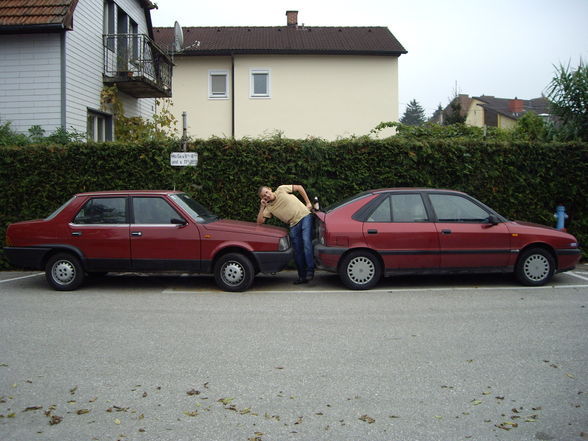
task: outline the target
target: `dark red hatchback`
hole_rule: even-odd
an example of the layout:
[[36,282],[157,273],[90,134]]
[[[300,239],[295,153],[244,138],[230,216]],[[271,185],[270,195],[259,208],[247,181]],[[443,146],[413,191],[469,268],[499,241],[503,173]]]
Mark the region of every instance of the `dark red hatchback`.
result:
[[330,207],[324,212],[317,212],[319,242],[314,246],[318,267],[338,273],[343,283],[350,289],[371,289],[384,276],[419,273],[467,273],[512,272],[524,285],[543,285],[551,279],[554,273],[573,269],[582,256],[576,238],[568,233],[544,226],[530,223],[510,221],[467,194],[449,190],[396,188],[366,191]]
[[243,291],[249,288],[257,272],[273,273],[282,270],[293,256],[287,229],[247,222],[220,219],[187,194],[177,191],[110,191],[78,194],[44,220],[20,222],[9,225],[6,235],[5,255],[13,266],[21,268],[45,269],[47,281],[57,290],[74,290],[82,283],[86,274],[127,271],[138,272],[168,271],[194,273],[213,273],[218,287],[228,291]]

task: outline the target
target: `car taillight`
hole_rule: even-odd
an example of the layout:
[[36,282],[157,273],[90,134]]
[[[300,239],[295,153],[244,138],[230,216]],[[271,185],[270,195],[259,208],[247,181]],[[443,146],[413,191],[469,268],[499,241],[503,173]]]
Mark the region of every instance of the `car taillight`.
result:
[[318,230],[318,240],[321,245],[326,245],[325,240],[325,224],[322,222],[320,222]]
[[284,251],[290,248],[290,241],[289,236],[283,236],[279,241],[279,245],[278,247],[279,251]]

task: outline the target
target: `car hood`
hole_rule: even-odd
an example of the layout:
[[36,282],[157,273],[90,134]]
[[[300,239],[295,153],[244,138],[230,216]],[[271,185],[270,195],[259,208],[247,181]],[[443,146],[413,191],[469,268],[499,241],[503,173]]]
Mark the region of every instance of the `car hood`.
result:
[[207,230],[218,231],[227,231],[231,232],[252,234],[276,237],[282,237],[288,234],[288,231],[284,228],[268,225],[259,224],[252,222],[222,219],[220,220],[203,225]]
[[548,232],[551,236],[555,233],[560,233],[562,237],[567,236],[574,238],[572,235],[564,231],[555,228],[540,224],[530,222],[520,221],[512,221],[508,223],[510,232],[517,233],[529,232],[529,230],[534,230],[538,233],[543,231],[544,232]]

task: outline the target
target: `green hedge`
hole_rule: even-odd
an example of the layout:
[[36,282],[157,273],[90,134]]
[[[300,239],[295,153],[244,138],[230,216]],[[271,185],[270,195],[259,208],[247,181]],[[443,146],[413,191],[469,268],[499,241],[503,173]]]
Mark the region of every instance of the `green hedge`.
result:
[[[569,216],[566,226],[585,245],[588,240],[588,143],[560,143],[538,144],[452,139],[408,140],[397,138],[378,140],[366,138],[348,139],[331,142],[316,139],[296,140],[277,138],[269,140],[212,139],[192,142],[187,150],[199,152],[198,167],[170,167],[170,152],[180,150],[179,144],[156,145],[90,144],[83,143],[58,146],[0,147],[0,234],[4,245],[5,228],[11,222],[45,217],[76,193],[86,191],[124,189],[179,189],[185,191],[223,217],[254,221],[259,207],[256,191],[260,185],[303,184],[311,197],[319,195],[322,207],[365,189],[385,187],[440,187],[464,191],[486,203],[508,218],[555,225],[554,214],[556,203],[564,203]],[[0,251],[0,269],[9,268]]]

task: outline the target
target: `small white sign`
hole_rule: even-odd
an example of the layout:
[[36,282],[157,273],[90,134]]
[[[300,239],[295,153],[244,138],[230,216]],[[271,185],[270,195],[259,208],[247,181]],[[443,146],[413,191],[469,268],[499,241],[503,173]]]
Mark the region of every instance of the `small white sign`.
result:
[[172,152],[170,156],[170,164],[173,166],[197,166],[198,162],[198,153],[194,152]]

